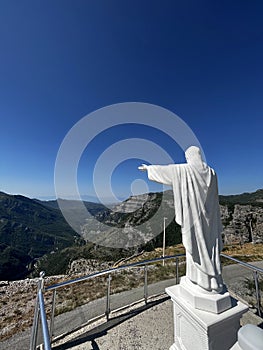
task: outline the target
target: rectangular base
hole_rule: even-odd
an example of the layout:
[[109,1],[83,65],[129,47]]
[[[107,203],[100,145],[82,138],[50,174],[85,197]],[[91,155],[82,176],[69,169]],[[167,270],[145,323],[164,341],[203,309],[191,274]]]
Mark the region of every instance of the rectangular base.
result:
[[234,300],[235,302],[233,307],[219,314],[217,314],[193,308],[180,294],[180,286],[176,285],[168,288],[166,288],[166,292],[171,298],[173,302],[174,318],[174,338],[175,342],[169,350],[229,350],[235,343],[237,339],[237,333],[240,327],[240,319],[243,313],[247,311],[248,307],[242,303]]

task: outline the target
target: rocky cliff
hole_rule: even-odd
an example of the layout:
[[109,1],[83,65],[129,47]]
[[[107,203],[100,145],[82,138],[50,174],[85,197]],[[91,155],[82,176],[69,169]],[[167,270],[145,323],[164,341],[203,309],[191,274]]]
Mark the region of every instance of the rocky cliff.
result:
[[243,244],[248,242],[259,243],[263,243],[263,208],[259,206],[251,205],[243,205],[237,204],[232,206],[222,205],[221,206],[222,221],[224,226],[223,237],[225,244],[229,244],[238,243]]
[[[223,236],[225,244],[239,243],[241,244],[249,242],[258,243],[263,243],[263,190],[258,190],[253,193],[244,193],[239,195],[225,196],[219,196],[222,222],[224,227]],[[133,227],[147,221],[158,209],[163,196],[159,193],[150,194],[131,197],[114,208],[110,211],[99,214],[96,219],[112,227],[116,226],[121,227]],[[164,200],[164,204],[165,210],[162,216],[167,216],[171,217],[174,208],[172,191],[167,191]],[[179,243],[180,238],[180,229],[174,222],[168,230],[168,239],[172,239],[175,234],[177,237],[177,243]],[[91,227],[88,223],[84,230],[86,238],[91,234]],[[145,237],[151,235],[152,229],[151,224],[146,228],[150,231],[145,233]],[[154,222],[155,225],[159,225],[161,235],[162,237],[162,227],[163,223],[161,219],[161,222]]]

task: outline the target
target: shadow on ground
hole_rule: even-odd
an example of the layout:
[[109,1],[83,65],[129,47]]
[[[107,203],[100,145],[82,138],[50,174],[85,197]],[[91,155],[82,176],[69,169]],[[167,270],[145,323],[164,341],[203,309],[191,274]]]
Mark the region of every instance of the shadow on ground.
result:
[[129,319],[137,315],[154,306],[162,303],[171,298],[166,297],[162,298],[162,299],[150,302],[136,309],[119,316],[111,318],[106,322],[81,335],[70,341],[65,344],[60,345],[52,347],[52,349],[57,350],[64,350],[69,349],[75,346],[77,346],[90,341],[92,346],[93,350],[99,350],[99,347],[95,339],[105,336],[109,330],[115,327]]

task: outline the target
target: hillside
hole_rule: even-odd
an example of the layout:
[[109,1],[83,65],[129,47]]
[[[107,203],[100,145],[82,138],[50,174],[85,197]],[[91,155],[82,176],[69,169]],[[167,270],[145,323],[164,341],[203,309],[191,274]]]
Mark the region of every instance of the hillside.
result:
[[[84,201],[84,204],[90,214],[95,215],[101,212],[106,211],[107,211],[107,209],[104,205],[97,203],[86,201]],[[34,201],[48,208],[55,209],[59,210],[59,206],[57,200],[41,201],[43,200],[34,199]],[[78,201],[74,200],[66,200],[60,199],[59,201],[63,203],[63,206],[69,210],[73,210],[77,207]]]
[[260,189],[256,191],[251,193],[245,193],[234,195],[221,195],[219,196],[219,200],[222,205],[224,204],[228,205],[232,204],[249,205],[263,206],[263,189]]
[[225,244],[229,244],[238,243],[242,245],[247,242],[258,243],[263,243],[263,190],[261,189],[251,193],[244,193],[239,195],[219,196],[221,207],[221,212],[222,222],[224,226],[223,237]]
[[[66,273],[72,261],[80,258],[87,259],[96,259],[100,261],[114,261],[144,250],[150,251],[157,247],[162,247],[163,239],[163,217],[173,216],[173,196],[172,191],[166,191],[164,199],[162,193],[150,193],[146,195],[132,196],[111,210],[97,203],[86,202],[85,204],[89,212],[93,215],[93,219],[81,217],[78,224],[82,226],[82,237],[69,227],[59,210],[56,201],[42,201],[34,200],[21,196],[13,196],[0,192],[0,279],[9,280],[26,277],[30,271],[37,273],[43,268],[48,275]],[[222,220],[224,227],[223,238],[226,244],[251,242],[256,243],[263,242],[263,190],[231,196],[220,196]],[[180,228],[173,219],[166,229],[166,246],[181,243]],[[64,201],[68,211],[75,209],[76,201]],[[160,215],[155,217],[163,198],[165,204]],[[139,236],[135,229],[144,225]],[[135,240],[139,245],[135,248],[130,244]],[[156,229],[159,234],[155,236]]]
[[49,252],[60,250],[66,247],[84,243],[68,225],[59,211],[55,209],[48,208],[40,203],[25,197],[18,195],[10,195],[0,192],[0,279],[6,279],[10,280],[20,278],[26,276],[31,265],[36,259]]
[[[99,259],[100,261],[108,259],[115,261],[119,257],[123,257],[131,255],[137,251],[151,251],[158,247],[162,247],[163,241],[163,217],[170,216],[173,211],[173,196],[172,191],[166,191],[165,207],[161,219],[153,220],[150,224],[146,225],[146,229],[143,235],[139,238],[141,243],[138,248],[117,249],[113,249],[102,247],[102,245],[124,242],[120,234],[126,233],[134,239],[134,229],[139,225],[154,216],[159,207],[162,197],[162,193],[149,193],[146,199],[146,195],[134,196],[129,198],[117,206],[111,211],[107,210],[98,212],[95,216],[96,220],[87,221],[82,230],[83,238],[88,241],[92,240],[97,242],[96,251],[92,248],[88,253],[86,249],[79,249],[75,248],[60,255],[60,253],[54,255],[48,259],[40,260],[38,270],[45,269],[45,271],[51,271],[55,261],[55,265],[59,268],[61,273],[66,273],[72,261],[76,259]],[[256,205],[256,199],[260,204],[262,189],[257,192],[240,196],[241,205],[232,203],[232,196],[220,196],[220,201],[221,215],[224,227],[223,238],[225,244],[243,244],[248,242],[259,243],[263,243],[263,207]],[[166,245],[171,246],[181,242],[181,232],[180,228],[173,220],[166,229]],[[153,226],[157,227],[160,233],[155,237],[152,238]],[[103,233],[100,222],[109,226]],[[238,196],[234,196],[235,202],[238,203]],[[122,232],[119,228],[125,228]],[[150,239],[147,243],[146,238]],[[244,201],[246,197],[248,202]],[[253,202],[253,205],[247,204]]]
[[[145,195],[133,196],[116,206],[111,210],[99,211],[95,214],[93,219],[88,218],[82,228],[83,237],[87,242],[86,246],[68,248],[54,254],[46,256],[39,260],[36,269],[38,271],[45,270],[48,275],[63,273],[67,273],[72,262],[76,260],[87,259],[96,259],[101,263],[107,261],[113,263],[120,259],[125,258],[142,251],[151,251],[158,247],[162,247],[163,243],[163,217],[173,214],[173,196],[170,190],[165,197],[165,207],[161,214],[161,220],[155,219],[148,221],[155,214],[159,207],[163,194],[161,193],[151,193],[146,196]],[[181,239],[180,227],[172,220],[170,224],[166,227],[166,245],[174,245],[180,243]],[[136,228],[143,223],[147,224],[140,231],[139,237]],[[128,243],[137,243],[135,247]],[[158,234],[152,234],[157,230]],[[94,242],[94,245],[88,242]]]
[[[175,244],[181,242],[180,231],[180,227],[174,222],[173,195],[171,191],[166,191],[165,194],[161,193],[152,193],[132,196],[118,205],[107,211],[96,214],[95,219],[87,220],[86,223],[82,228],[82,232],[84,240],[92,241],[99,245],[103,244],[104,246],[129,248],[136,245],[144,249],[153,249],[162,244],[163,220],[164,217],[170,218],[171,222],[166,231],[167,244]],[[162,208],[160,206],[162,202]]]

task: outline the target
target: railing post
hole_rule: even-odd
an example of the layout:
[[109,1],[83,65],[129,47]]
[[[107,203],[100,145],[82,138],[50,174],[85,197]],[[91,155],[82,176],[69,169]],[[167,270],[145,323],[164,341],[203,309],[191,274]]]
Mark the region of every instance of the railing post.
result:
[[34,350],[36,349],[37,335],[38,330],[39,316],[39,306],[38,293],[37,291],[37,295],[35,307],[34,316],[32,328],[30,343],[30,350]]
[[107,289],[106,306],[106,310],[105,314],[106,314],[107,321],[109,320],[110,310],[110,296],[111,280],[111,276],[109,273],[107,281]]
[[51,311],[50,328],[50,335],[51,341],[52,343],[52,339],[54,334],[54,321],[55,311],[56,295],[56,289],[54,289],[52,297],[52,306]]
[[144,269],[144,296],[145,304],[147,304],[148,294],[148,280],[147,271],[147,267],[145,264]]
[[50,336],[48,331],[48,327],[46,315],[44,300],[42,289],[40,289],[38,293],[39,295],[39,302],[40,314],[41,318],[42,330],[44,345],[44,349],[47,350],[51,350],[50,340]]
[[45,274],[42,270],[42,272],[40,272],[40,276],[38,281],[37,292],[36,302],[35,307],[33,323],[32,328],[30,343],[30,350],[34,350],[36,349],[37,337],[39,321],[40,308],[39,305],[39,291],[43,289],[44,285],[44,278]]
[[176,284],[179,284],[179,260],[177,256],[176,259]]
[[256,297],[257,307],[258,314],[261,318],[262,315],[261,310],[261,297],[258,278],[258,273],[257,271],[253,271],[254,280],[255,284]]

